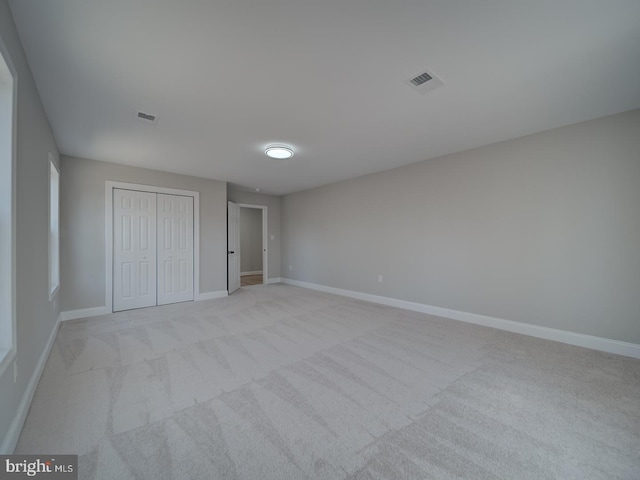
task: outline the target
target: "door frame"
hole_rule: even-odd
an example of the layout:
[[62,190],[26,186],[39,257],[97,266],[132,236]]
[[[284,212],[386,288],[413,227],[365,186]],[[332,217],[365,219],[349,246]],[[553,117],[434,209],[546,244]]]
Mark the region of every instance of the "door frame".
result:
[[113,189],[121,189],[155,193],[193,197],[194,205],[194,220],[193,225],[194,231],[193,238],[194,260],[194,279],[193,283],[194,291],[194,301],[199,300],[200,290],[199,285],[200,245],[200,219],[199,192],[175,189],[171,188],[112,181],[105,181],[105,297],[105,305],[108,313],[113,313]]
[[239,208],[245,208],[262,209],[262,243],[263,255],[262,259],[263,267],[263,285],[267,284],[268,274],[268,224],[267,220],[268,216],[268,207],[264,205],[247,204],[243,203],[238,203]]

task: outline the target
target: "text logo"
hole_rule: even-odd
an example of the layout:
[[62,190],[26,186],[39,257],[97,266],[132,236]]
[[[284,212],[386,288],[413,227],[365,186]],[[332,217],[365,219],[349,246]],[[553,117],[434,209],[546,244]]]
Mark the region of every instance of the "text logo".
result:
[[78,475],[77,469],[78,465],[78,455],[0,455],[0,480],[19,479],[65,480],[78,480]]

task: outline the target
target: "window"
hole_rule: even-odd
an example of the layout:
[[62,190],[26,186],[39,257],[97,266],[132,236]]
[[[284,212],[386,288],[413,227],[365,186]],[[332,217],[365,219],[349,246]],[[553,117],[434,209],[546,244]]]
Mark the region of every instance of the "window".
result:
[[60,282],[59,259],[59,189],[60,175],[51,153],[49,153],[49,174],[50,182],[49,191],[50,195],[49,202],[49,300],[53,299],[59,287]]
[[15,317],[15,205],[15,134],[16,76],[5,52],[4,45],[0,39],[0,375],[4,372],[15,355],[16,338]]

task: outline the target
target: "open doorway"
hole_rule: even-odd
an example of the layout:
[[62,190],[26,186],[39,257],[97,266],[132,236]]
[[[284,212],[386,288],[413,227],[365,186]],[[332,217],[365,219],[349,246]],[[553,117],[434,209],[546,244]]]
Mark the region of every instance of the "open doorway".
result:
[[242,287],[247,286],[265,284],[267,276],[266,225],[267,206],[263,206],[244,204],[239,204],[240,210],[239,226],[240,234],[240,278]]

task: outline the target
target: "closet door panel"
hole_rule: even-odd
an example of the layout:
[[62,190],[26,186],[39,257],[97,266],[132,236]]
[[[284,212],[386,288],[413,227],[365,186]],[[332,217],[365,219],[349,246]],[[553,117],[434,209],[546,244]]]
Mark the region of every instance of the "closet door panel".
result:
[[193,197],[175,195],[157,194],[158,248],[158,305],[194,300],[194,255],[193,244],[194,212]]
[[113,189],[113,311],[119,311],[156,305],[156,194],[152,193],[117,189]]

